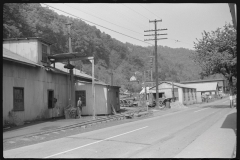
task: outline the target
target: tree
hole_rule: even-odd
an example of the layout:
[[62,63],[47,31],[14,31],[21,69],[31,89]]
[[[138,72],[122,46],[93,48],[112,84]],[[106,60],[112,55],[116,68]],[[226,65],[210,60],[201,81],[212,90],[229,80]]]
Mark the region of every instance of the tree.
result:
[[198,63],[202,69],[201,74],[202,77],[211,75],[216,74],[222,74],[229,82],[230,95],[232,96],[233,94],[233,78],[237,78],[237,55],[236,48],[237,50],[236,43],[236,31],[233,26],[234,25],[229,24],[225,24],[223,28],[219,28],[214,31],[210,32],[206,32],[202,33],[203,38],[194,43],[194,47],[197,51],[193,53],[193,57],[194,61]]

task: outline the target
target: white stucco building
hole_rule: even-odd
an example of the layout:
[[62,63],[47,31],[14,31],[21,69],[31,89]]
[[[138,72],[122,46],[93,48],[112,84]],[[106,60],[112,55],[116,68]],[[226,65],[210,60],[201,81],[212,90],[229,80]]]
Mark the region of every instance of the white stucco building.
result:
[[[196,88],[188,86],[187,85],[173,82],[174,83],[167,81],[162,81],[164,82],[160,82],[159,87],[158,85],[159,98],[162,98],[164,94],[166,98],[172,98],[172,91],[174,91],[174,96],[176,99],[178,101],[183,104],[192,104],[197,102],[196,93]],[[153,95],[154,100],[156,96],[156,86],[153,87],[149,89],[149,93],[152,93]]]

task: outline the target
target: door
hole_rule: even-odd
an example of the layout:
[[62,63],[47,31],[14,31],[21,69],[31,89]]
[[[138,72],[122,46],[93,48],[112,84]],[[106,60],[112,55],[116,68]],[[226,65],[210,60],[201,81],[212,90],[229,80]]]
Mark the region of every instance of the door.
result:
[[48,108],[50,109],[54,108],[54,91],[52,90],[48,90]]
[[75,91],[75,104],[77,107],[77,102],[79,98],[80,97],[81,97],[82,103],[82,107],[85,107],[86,105],[86,91],[84,90],[78,90],[80,91]]

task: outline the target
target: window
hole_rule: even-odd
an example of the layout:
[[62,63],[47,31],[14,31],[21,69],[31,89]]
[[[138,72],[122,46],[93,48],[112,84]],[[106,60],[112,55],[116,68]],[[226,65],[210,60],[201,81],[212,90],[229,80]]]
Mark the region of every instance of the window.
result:
[[14,87],[13,90],[13,110],[16,111],[24,111],[24,88],[18,87]]
[[48,90],[48,107],[49,109],[54,108],[54,91],[52,90]]
[[86,91],[84,90],[77,90],[79,91],[75,91],[75,94],[76,98],[75,96],[76,105],[77,107],[77,102],[79,98],[80,97],[81,97],[82,103],[82,107],[86,106]]
[[47,62],[47,46],[44,44],[42,44],[42,60],[43,62]]

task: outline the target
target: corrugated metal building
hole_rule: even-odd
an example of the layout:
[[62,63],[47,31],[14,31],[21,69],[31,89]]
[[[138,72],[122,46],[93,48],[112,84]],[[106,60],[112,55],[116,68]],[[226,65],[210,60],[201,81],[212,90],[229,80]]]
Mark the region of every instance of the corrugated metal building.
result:
[[[69,74],[68,70],[64,68],[62,63],[56,63],[55,67],[46,65],[48,62],[47,56],[50,55],[50,43],[43,40],[37,37],[33,38],[7,39],[3,41],[3,114],[3,124],[14,121],[24,121],[49,118],[64,115],[63,109],[68,105],[70,86]],[[119,96],[118,94],[119,90],[119,87],[110,87],[106,84],[99,84],[95,86],[98,93],[99,87],[100,86],[107,88],[106,93],[110,95],[105,103],[108,101],[113,103],[118,111]],[[74,70],[74,79],[87,85],[91,84],[92,77],[75,69]],[[101,110],[101,113],[109,114],[110,110],[99,109],[100,108],[105,108],[107,105],[96,105],[97,111]],[[91,97],[87,96],[87,100],[88,108],[91,108]],[[103,97],[96,95],[96,102]],[[90,94],[90,89],[85,92]],[[76,86],[76,90],[78,90],[80,86]],[[58,109],[60,111],[58,115],[56,114]],[[115,95],[111,93],[115,91]],[[85,113],[90,114],[90,111]]]
[[[96,110],[95,112],[97,115],[110,114],[113,112],[112,107],[114,107],[115,111],[120,111],[119,90],[120,87],[116,86],[111,86],[101,82],[95,82],[95,96],[96,94],[95,105]],[[93,115],[93,98],[92,100],[93,94],[92,87],[92,83],[82,82],[83,81],[79,81],[76,83],[75,84],[76,100],[76,104],[77,104],[77,100],[80,95],[83,102],[82,115]]]

